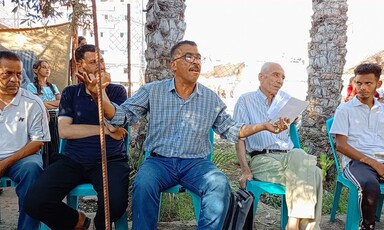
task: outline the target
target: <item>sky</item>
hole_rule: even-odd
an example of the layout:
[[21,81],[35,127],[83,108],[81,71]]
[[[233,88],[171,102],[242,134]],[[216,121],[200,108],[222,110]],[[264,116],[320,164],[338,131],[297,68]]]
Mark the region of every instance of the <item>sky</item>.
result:
[[[291,85],[293,79],[306,85],[308,60],[307,46],[310,41],[309,32],[311,28],[312,0],[191,0],[186,2],[185,20],[187,24],[184,39],[196,41],[199,47],[199,52],[208,59],[203,67],[203,71],[210,69],[217,64],[233,63],[245,61],[246,65],[245,78],[251,78],[256,79],[261,65],[266,61],[275,61],[281,63],[286,72],[287,77],[286,84]],[[384,49],[384,31],[381,26],[384,21],[384,1],[378,0],[348,0],[348,9],[347,52],[345,69],[353,67],[366,58]],[[294,89],[286,89],[298,94],[297,97],[304,99],[306,94],[306,88],[297,93]],[[299,63],[292,64],[292,58],[303,60]]]
[[[212,0],[208,1],[202,0],[185,1],[187,5],[186,12],[187,31],[184,38],[196,41],[204,55],[217,60],[233,60],[278,59],[289,56],[299,56],[307,59],[307,45],[310,41],[309,32],[311,27],[312,1],[308,0]],[[384,49],[383,44],[384,31],[381,26],[384,21],[384,0],[348,0],[348,21],[347,66],[353,66],[362,59]]]

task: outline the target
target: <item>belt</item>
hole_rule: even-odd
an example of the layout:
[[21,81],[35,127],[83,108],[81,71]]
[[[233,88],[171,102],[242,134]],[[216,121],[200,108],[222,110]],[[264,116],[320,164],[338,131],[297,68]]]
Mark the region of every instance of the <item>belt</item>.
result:
[[260,151],[258,151],[256,150],[249,153],[250,156],[253,157],[257,155],[259,155],[269,153],[287,153],[289,150],[272,149],[271,149],[264,149]]
[[150,155],[150,156],[155,157],[165,157],[155,152],[151,152]]

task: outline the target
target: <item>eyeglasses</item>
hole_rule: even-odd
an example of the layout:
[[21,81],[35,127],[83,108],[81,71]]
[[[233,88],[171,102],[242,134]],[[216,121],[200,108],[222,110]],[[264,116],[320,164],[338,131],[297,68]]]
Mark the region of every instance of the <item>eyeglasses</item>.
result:
[[3,73],[0,73],[0,77],[3,79],[7,79],[13,77],[11,76],[15,76],[19,79],[23,78],[22,77],[22,73],[21,72],[17,72],[7,71]]
[[195,55],[188,53],[184,55],[177,58],[173,59],[173,61],[183,58],[186,62],[191,63],[193,63],[196,59],[196,61],[201,63],[205,61],[205,58],[201,57],[201,55]]

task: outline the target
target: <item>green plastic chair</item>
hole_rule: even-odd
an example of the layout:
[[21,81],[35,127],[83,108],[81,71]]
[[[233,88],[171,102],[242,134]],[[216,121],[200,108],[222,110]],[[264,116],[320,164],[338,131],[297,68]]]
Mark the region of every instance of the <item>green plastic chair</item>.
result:
[[[336,185],[332,207],[330,217],[330,221],[333,222],[335,221],[335,217],[339,202],[342,188],[345,186],[349,189],[347,212],[345,227],[345,230],[358,229],[359,227],[361,216],[359,209],[358,200],[358,190],[356,186],[347,178],[345,176],[340,165],[333,137],[330,131],[333,121],[333,117],[326,119],[326,127],[328,138],[331,148],[337,170]],[[381,212],[383,204],[384,192],[384,183],[380,183],[381,195],[377,207],[375,217],[376,217],[376,221],[380,221]]]
[[[255,217],[258,205],[261,194],[266,193],[280,195],[281,199],[281,212],[280,225],[282,230],[284,230],[288,220],[288,213],[285,195],[285,186],[283,185],[270,182],[261,181],[254,179],[246,182],[246,190],[252,192],[255,197],[253,207],[253,214]],[[290,136],[295,148],[301,148],[301,146],[297,128],[296,124],[293,122],[290,126]]]
[[[174,186],[169,188],[162,192],[160,196],[160,202],[159,209],[161,209],[161,205],[162,195],[164,193],[174,193],[174,194],[178,193],[185,192],[191,195],[193,203],[194,211],[196,222],[198,222],[201,208],[201,200],[200,196],[187,189],[186,189],[180,185],[176,185]],[[212,160],[212,157],[214,145],[214,133],[212,129],[210,129],[209,134],[209,139],[211,144],[212,150],[208,156],[207,157],[208,160]],[[145,160],[149,155],[150,157],[150,152],[145,152]],[[159,213],[158,219],[160,219],[160,210]]]
[[[77,186],[71,190],[69,194],[67,196],[67,204],[71,207],[75,209],[78,209],[80,197],[87,196],[96,196],[97,194],[92,184],[88,183],[86,183]],[[115,223],[114,221],[115,229],[118,230],[128,230],[128,216],[126,211]],[[129,149],[129,135],[130,131],[129,127],[124,127],[127,129],[128,133],[126,136],[125,142],[126,152],[128,155]],[[66,139],[60,139],[59,153],[63,153],[62,152],[66,143]],[[42,224],[41,230],[49,230],[50,228],[44,224]]]

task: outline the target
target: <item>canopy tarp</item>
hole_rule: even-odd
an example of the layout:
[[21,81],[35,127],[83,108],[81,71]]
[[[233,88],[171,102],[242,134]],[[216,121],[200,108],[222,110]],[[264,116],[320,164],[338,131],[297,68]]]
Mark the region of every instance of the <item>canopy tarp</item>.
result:
[[57,84],[61,92],[68,83],[71,35],[70,23],[56,25],[51,26],[32,28],[0,28],[0,50],[8,50],[15,51],[20,57],[22,59],[24,71],[23,87],[25,87],[27,83],[33,81],[34,75],[32,70],[32,66],[35,61],[40,59],[48,61],[52,70],[51,75],[48,81]]

